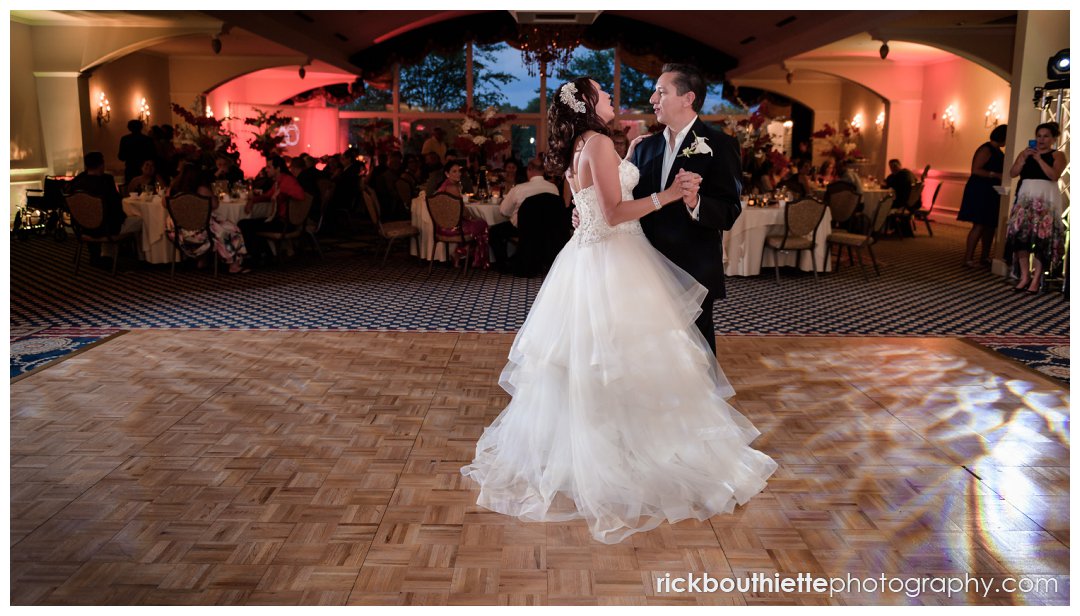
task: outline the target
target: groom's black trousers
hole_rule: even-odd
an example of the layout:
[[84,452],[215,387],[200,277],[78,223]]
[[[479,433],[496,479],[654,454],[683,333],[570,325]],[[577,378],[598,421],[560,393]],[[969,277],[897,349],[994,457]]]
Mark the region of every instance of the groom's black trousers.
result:
[[702,303],[702,313],[695,322],[695,324],[704,337],[715,357],[716,353],[716,344],[715,327],[713,319],[713,304],[715,300],[714,296],[710,293],[705,298]]

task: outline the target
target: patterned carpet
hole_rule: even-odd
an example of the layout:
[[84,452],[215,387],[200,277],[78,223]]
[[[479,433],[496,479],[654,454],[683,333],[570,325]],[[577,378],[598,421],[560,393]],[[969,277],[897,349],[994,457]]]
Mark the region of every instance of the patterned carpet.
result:
[[125,331],[112,328],[12,328],[10,335],[10,377],[13,382],[36,371],[47,367],[71,355],[118,336]]
[[[33,238],[11,243],[11,327],[375,330],[463,331],[515,331],[521,326],[542,280],[517,278],[492,271],[473,272],[466,278],[444,264],[428,275],[427,268],[398,248],[383,268],[371,253],[351,251],[349,242],[324,241],[324,260],[305,253],[288,263],[239,276],[182,268],[171,279],[167,266],[153,266],[125,258],[115,279],[105,270],[84,266],[77,278],[72,274],[75,242]],[[964,268],[962,254],[966,227],[935,223],[935,236],[882,240],[876,248],[882,274],[864,281],[858,267],[844,263],[840,271],[821,275],[817,281],[808,273],[782,268],[780,285],[775,284],[771,269],[756,278],[728,278],[729,297],[717,304],[714,313],[719,335],[816,335],[1009,337],[1013,343],[1026,337],[1051,337],[1068,342],[1070,305],[1060,292],[1034,295],[1010,293],[1008,281],[984,271]]]

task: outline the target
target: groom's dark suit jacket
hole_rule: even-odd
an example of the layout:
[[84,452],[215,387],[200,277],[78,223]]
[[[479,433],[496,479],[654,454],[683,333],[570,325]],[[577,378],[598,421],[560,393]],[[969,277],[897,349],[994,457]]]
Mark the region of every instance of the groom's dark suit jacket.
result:
[[[645,235],[657,250],[708,288],[712,297],[725,298],[721,232],[730,229],[740,214],[741,170],[739,147],[735,139],[711,128],[697,118],[679,148],[680,152],[664,185],[660,186],[665,144],[664,132],[660,132],[641,141],[635,149],[630,161],[639,169],[640,179],[633,192],[634,198],[645,198],[670,186],[679,170],[685,169],[702,175],[700,189],[700,219],[695,221],[681,202],[671,204],[640,219]],[[681,152],[693,143],[695,135],[704,138],[713,153],[682,156]]]

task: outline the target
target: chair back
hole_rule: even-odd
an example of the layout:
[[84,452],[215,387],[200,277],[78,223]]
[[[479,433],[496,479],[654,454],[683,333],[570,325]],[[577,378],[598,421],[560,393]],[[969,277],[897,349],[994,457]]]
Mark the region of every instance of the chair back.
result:
[[325,178],[321,178],[316,181],[320,197],[323,210],[325,210],[327,206],[330,202],[333,196],[334,188],[334,184],[332,180]]
[[877,209],[871,222],[871,227],[866,235],[876,235],[882,232],[890,215],[892,209],[894,197],[891,194],[886,196],[880,201]]
[[921,202],[921,197],[924,185],[921,181],[912,186],[911,191],[908,196],[907,203],[903,204],[907,209],[912,210],[919,209]]
[[410,208],[413,191],[413,185],[408,181],[400,177],[395,180],[395,186],[397,197],[408,211]]
[[834,191],[826,197],[827,204],[831,214],[833,223],[840,225],[846,223],[854,213],[860,201],[860,196],[852,190],[848,189]]
[[212,209],[210,198],[191,194],[179,193],[167,199],[165,205],[174,225],[178,229],[193,231],[208,229]]
[[103,200],[83,192],[76,192],[66,197],[66,204],[72,220],[78,230],[89,232],[101,230],[105,222]]
[[926,214],[929,214],[933,209],[941,189],[943,185],[943,182],[939,182],[935,189],[933,193],[930,207],[926,210]]
[[823,217],[826,207],[824,203],[813,199],[805,199],[787,205],[785,211],[785,236],[790,237],[803,237],[814,234]]
[[[461,226],[464,209],[462,198],[446,192],[437,192],[427,198],[427,207],[433,224],[436,237],[464,236]],[[455,228],[455,232],[447,233]]]
[[374,192],[366,185],[362,187],[362,196],[368,215],[377,228],[381,230],[380,204]]
[[919,184],[924,184],[927,177],[930,169],[931,169],[931,165],[927,164],[924,168],[919,179]]
[[287,208],[287,219],[290,225],[302,228],[310,212],[313,202],[313,195],[305,193],[303,199],[290,199]]

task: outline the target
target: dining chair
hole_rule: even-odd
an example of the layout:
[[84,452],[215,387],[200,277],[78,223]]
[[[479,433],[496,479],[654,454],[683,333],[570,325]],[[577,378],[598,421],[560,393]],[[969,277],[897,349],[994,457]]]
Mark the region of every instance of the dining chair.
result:
[[112,275],[116,275],[120,242],[129,239],[134,241],[136,236],[134,232],[125,232],[109,233],[105,217],[104,203],[101,199],[83,192],[76,192],[65,197],[65,204],[68,211],[78,244],[75,260],[75,276],[79,271],[83,244],[93,243],[111,246],[113,250],[113,260]]
[[420,230],[412,225],[410,221],[401,221],[383,222],[380,213],[380,205],[373,190],[365,186],[363,193],[363,197],[368,214],[375,225],[379,237],[386,242],[386,249],[379,265],[384,265],[390,253],[394,240],[404,238],[412,238],[420,235]]
[[861,197],[850,184],[843,183],[843,185],[831,191],[826,190],[825,201],[831,214],[832,228],[844,228],[849,222],[861,201]]
[[287,205],[284,220],[277,230],[266,230],[258,231],[256,235],[267,240],[275,245],[275,254],[280,255],[286,244],[291,245],[292,240],[302,237],[306,232],[305,224],[313,202],[312,195],[305,193],[304,199],[290,199]]
[[933,238],[933,232],[930,223],[929,217],[933,210],[937,199],[943,185],[943,181],[935,187],[933,194],[930,207],[926,209],[921,208],[916,210],[911,213],[912,231],[916,231],[917,221],[922,221],[926,226],[929,236]]
[[786,205],[784,215],[784,230],[782,235],[767,235],[762,250],[762,259],[767,249],[774,252],[774,268],[777,285],[779,282],[779,253],[795,251],[797,258],[800,252],[808,249],[811,255],[814,278],[818,278],[818,270],[815,253],[817,228],[824,216],[826,205],[814,199],[806,199]]
[[[464,269],[467,275],[475,242],[471,236],[465,233],[462,225],[464,217],[464,205],[461,197],[441,191],[427,197],[427,207],[433,225],[432,242],[428,274],[430,275],[434,261],[435,250],[438,244],[442,243],[447,245],[448,257],[451,244],[458,244],[465,249],[465,260]],[[457,258],[453,258],[457,267]]]
[[847,248],[849,260],[849,264],[853,264],[856,255],[864,279],[868,280],[863,263],[861,252],[864,247],[868,251],[876,274],[880,277],[880,271],[872,247],[890,216],[892,205],[893,195],[885,196],[880,202],[871,220],[864,211],[858,215],[865,219],[865,233],[858,233],[841,230],[833,230],[826,239],[827,245],[827,255],[831,250],[832,246],[837,246],[836,264],[833,271],[839,272],[843,249]]
[[921,197],[924,186],[923,182],[918,182],[912,186],[906,203],[895,203],[890,212],[885,225],[881,231],[882,234],[887,234],[890,230],[895,232],[896,235],[902,239],[904,235],[903,229],[912,229],[912,234],[914,229],[913,212],[921,208]]
[[210,219],[213,210],[210,198],[192,194],[181,193],[170,197],[165,200],[165,206],[173,225],[172,239],[173,243],[173,253],[170,269],[170,276],[175,276],[175,263],[182,258],[183,253],[181,249],[184,233],[204,233],[209,246],[209,252],[213,261],[214,276],[218,276],[218,260],[217,251],[214,245],[215,240],[210,228]]

